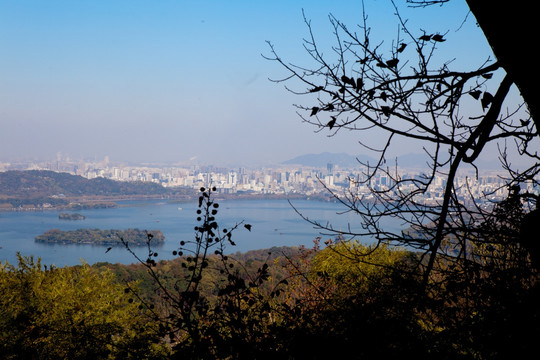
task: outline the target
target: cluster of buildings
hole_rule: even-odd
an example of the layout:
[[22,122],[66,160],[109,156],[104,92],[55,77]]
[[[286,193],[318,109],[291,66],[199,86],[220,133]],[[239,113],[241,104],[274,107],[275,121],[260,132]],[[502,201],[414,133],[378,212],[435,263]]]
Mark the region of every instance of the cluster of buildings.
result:
[[[119,181],[138,181],[158,183],[165,187],[183,187],[198,188],[211,184],[224,193],[283,194],[297,193],[310,196],[327,193],[329,189],[338,193],[351,189],[369,199],[370,188],[378,190],[392,189],[394,182],[392,177],[381,173],[367,181],[364,168],[342,168],[330,163],[320,168],[297,165],[287,165],[253,169],[243,168],[230,169],[221,167],[192,165],[188,166],[173,166],[127,165],[111,164],[108,157],[101,161],[88,162],[63,160],[59,158],[56,162],[24,164],[16,164],[0,163],[0,171],[18,168],[24,170],[49,170],[69,173],[82,176],[89,179],[101,177]],[[503,178],[496,173],[490,172],[482,173],[477,177],[475,173],[461,172],[457,179],[457,195],[465,200],[473,196],[477,199],[484,199],[489,201],[503,199],[507,194],[507,189]],[[428,191],[418,196],[427,203],[435,203],[441,200],[447,180],[441,176],[435,176]],[[402,169],[400,175],[403,179],[408,178],[423,181],[422,170]],[[400,185],[400,192],[414,191],[416,185],[412,183]],[[540,189],[531,184],[525,184],[526,190],[538,194]]]

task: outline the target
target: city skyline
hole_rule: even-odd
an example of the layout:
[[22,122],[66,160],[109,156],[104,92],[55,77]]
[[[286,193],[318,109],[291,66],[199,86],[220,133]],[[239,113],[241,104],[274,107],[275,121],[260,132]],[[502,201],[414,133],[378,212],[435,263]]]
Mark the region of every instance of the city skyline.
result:
[[[0,172],[12,170],[36,170],[77,175],[87,179],[101,178],[124,182],[142,182],[155,183],[167,188],[187,188],[198,189],[202,187],[215,186],[218,193],[227,194],[254,195],[313,196],[326,198],[330,195],[329,190],[333,192],[334,196],[343,197],[349,190],[366,201],[374,200],[372,190],[377,191],[389,190],[395,184],[393,174],[381,173],[367,180],[365,166],[345,163],[295,164],[284,164],[280,166],[251,168],[230,168],[213,166],[183,165],[154,166],[140,164],[130,165],[111,162],[107,157],[97,162],[75,161],[58,157],[57,161],[29,164],[26,168],[20,167],[10,168],[10,164],[0,163]],[[508,188],[504,178],[498,170],[485,170],[479,173],[472,169],[463,168],[458,173],[456,180],[456,195],[464,202],[470,201],[470,194],[474,195],[478,204],[488,205],[493,201],[500,201],[508,195]],[[416,195],[417,200],[432,204],[441,203],[446,179],[441,175],[436,175],[428,190]],[[410,167],[400,167],[400,174],[410,178],[421,178],[426,171],[412,163]],[[537,194],[539,190],[532,181],[522,184],[527,191]],[[400,191],[412,191],[416,186],[412,183],[400,183]],[[36,207],[39,211],[42,207],[51,208],[51,204],[45,203]],[[52,196],[53,198],[65,196],[60,193]],[[34,209],[30,204],[25,209]]]
[[[278,52],[293,62],[304,63],[309,59],[302,47],[302,40],[309,34],[301,16],[303,11],[314,27],[317,37],[324,46],[330,46],[332,38],[328,15],[332,14],[352,27],[361,21],[362,2],[278,1],[271,4],[210,1],[206,3],[125,1],[106,2],[27,1],[23,2],[0,2],[0,65],[2,69],[0,123],[3,139],[0,145],[0,159],[27,158],[45,159],[54,157],[58,152],[78,158],[102,158],[107,155],[119,161],[158,163],[197,161],[222,165],[263,165],[280,162],[303,154],[326,152],[361,154],[368,152],[358,144],[358,133],[342,132],[332,137],[301,122],[293,105],[302,100],[269,80],[279,78],[285,73],[277,64],[262,58],[269,54],[268,41],[275,45]],[[465,1],[454,1],[443,8],[409,9],[401,2],[396,3],[414,31],[446,31],[447,42],[439,47],[442,58],[456,58],[457,65],[475,61],[480,64],[492,55],[481,32],[468,16]],[[397,22],[391,2],[365,1],[366,12],[375,37],[390,42],[396,33]],[[423,150],[408,148],[407,152],[419,153]],[[496,151],[486,154],[496,158]]]

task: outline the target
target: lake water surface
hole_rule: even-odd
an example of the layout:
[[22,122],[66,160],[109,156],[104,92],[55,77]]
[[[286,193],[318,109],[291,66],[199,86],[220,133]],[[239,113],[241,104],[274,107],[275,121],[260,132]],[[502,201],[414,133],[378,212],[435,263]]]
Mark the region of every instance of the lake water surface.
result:
[[[181,240],[189,240],[194,238],[194,228],[197,224],[196,217],[196,202],[183,203],[151,200],[145,201],[119,202],[120,207],[109,209],[97,209],[76,211],[87,218],[79,221],[59,220],[58,215],[61,211],[25,212],[10,212],[0,213],[0,259],[16,265],[16,253],[20,252],[24,256],[32,256],[41,258],[43,264],[52,264],[59,266],[80,264],[82,260],[90,264],[102,261],[127,264],[135,262],[134,256],[120,246],[105,253],[107,246],[43,244],[34,242],[34,237],[50,229],[71,230],[82,228],[117,229],[138,228],[142,230],[161,230],[165,236],[165,243],[156,249],[159,253],[159,259],[169,259]],[[221,228],[230,228],[236,223],[242,221],[252,225],[251,232],[241,227],[233,235],[233,241],[237,244],[227,249],[230,253],[269,248],[275,246],[294,246],[303,245],[311,247],[315,238],[321,235],[319,231],[300,217],[286,200],[222,200],[220,204],[217,220]],[[331,222],[335,228],[346,228],[348,223],[359,229],[358,219],[353,215],[338,215],[344,209],[337,204],[325,202],[304,200],[293,200],[294,206],[309,218],[323,222]],[[136,253],[145,258],[145,249],[138,249]],[[329,235],[323,235],[322,239],[328,239]]]

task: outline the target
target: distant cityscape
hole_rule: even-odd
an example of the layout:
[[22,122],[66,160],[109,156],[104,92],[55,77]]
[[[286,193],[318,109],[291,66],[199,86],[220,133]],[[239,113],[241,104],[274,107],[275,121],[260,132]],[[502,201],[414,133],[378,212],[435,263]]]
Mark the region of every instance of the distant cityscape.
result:
[[[371,195],[367,186],[358,184],[356,180],[365,178],[365,171],[359,163],[355,166],[347,165],[337,165],[330,161],[326,162],[326,166],[310,166],[299,164],[285,164],[262,168],[231,168],[195,165],[131,165],[112,163],[108,157],[98,161],[73,160],[59,156],[55,161],[34,161],[0,162],[0,171],[17,170],[46,170],[68,173],[90,179],[101,177],[113,180],[132,182],[137,181],[157,183],[165,187],[185,187],[197,189],[212,183],[220,193],[231,194],[239,193],[268,194],[288,194],[319,195],[327,193],[327,188],[339,194],[352,188],[357,193],[369,199]],[[483,201],[497,201],[507,196],[504,178],[497,171],[484,171],[476,175],[475,171],[462,171],[457,178],[457,195],[465,201],[472,196]],[[442,199],[446,178],[437,175],[430,189],[418,199],[427,203],[436,203]],[[371,187],[377,190],[389,189],[393,184],[390,176],[380,174],[370,181]],[[400,169],[400,178],[420,178],[426,170],[412,169]],[[522,190],[540,194],[540,189],[531,183],[522,184]],[[402,187],[403,192],[408,189]]]

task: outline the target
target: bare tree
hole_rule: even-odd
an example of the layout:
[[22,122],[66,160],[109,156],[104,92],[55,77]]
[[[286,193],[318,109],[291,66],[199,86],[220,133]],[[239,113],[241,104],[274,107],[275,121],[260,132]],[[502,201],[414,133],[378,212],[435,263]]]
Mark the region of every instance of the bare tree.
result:
[[[438,259],[454,260],[470,260],[469,248],[472,243],[483,241],[476,224],[484,222],[493,209],[484,205],[487,194],[476,195],[468,190],[469,183],[457,183],[458,172],[466,163],[476,169],[478,158],[489,145],[497,144],[502,165],[506,172],[506,186],[515,186],[528,181],[538,185],[536,176],[540,170],[539,156],[533,150],[538,144],[538,132],[525,103],[513,104],[509,101],[514,81],[503,69],[501,62],[489,58],[465,71],[453,69],[453,61],[438,62],[437,49],[446,44],[446,34],[410,30],[394,4],[399,31],[396,38],[387,43],[371,43],[372,34],[365,14],[354,31],[333,16],[329,16],[335,41],[328,53],[319,47],[309,20],[304,16],[309,35],[303,44],[312,64],[304,66],[289,63],[279,56],[273,44],[269,43],[271,55],[267,58],[277,62],[289,72],[287,77],[273,81],[287,83],[286,88],[293,93],[309,97],[310,105],[297,105],[299,114],[303,121],[316,127],[318,131],[329,131],[329,137],[344,131],[358,131],[358,142],[379,156],[375,164],[363,163],[364,177],[350,180],[353,186],[343,194],[327,190],[348,209],[362,218],[364,232],[337,230],[330,225],[313,222],[321,229],[352,238],[362,236],[374,237],[377,242],[411,247],[422,253],[419,263],[423,268],[426,282]],[[390,148],[404,141],[422,146],[430,169],[419,176],[406,176],[388,154]],[[422,195],[433,190],[436,182],[442,180],[443,187],[440,201],[427,203]],[[512,148],[520,157],[529,159],[530,166],[523,170],[513,167],[508,154]],[[398,218],[408,231],[389,231],[383,224],[386,218]],[[531,210],[536,204],[536,195],[524,192],[520,194]],[[374,180],[382,175],[391,181],[384,187],[374,186]],[[372,143],[381,133],[385,140],[377,144]],[[471,114],[474,104],[478,110]]]

